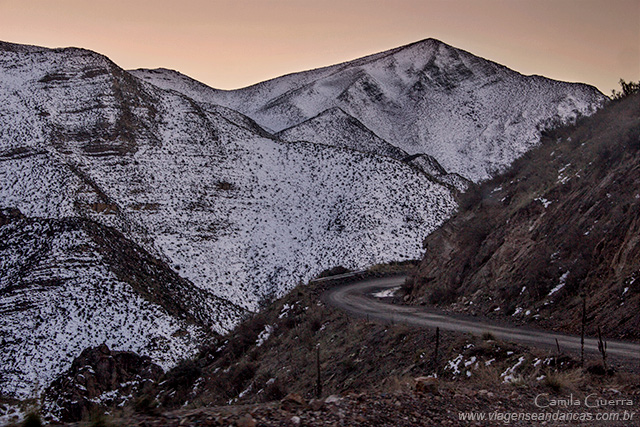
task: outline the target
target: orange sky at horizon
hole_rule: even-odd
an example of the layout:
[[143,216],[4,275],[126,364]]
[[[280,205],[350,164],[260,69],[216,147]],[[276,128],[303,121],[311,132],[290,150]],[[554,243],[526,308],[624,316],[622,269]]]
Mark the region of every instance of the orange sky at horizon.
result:
[[640,81],[640,0],[263,0],[90,0],[0,0],[0,40],[51,47],[77,46],[103,53],[125,69],[162,67],[175,69],[215,88],[234,89],[290,73],[339,63],[427,38],[434,38],[526,74],[540,74],[554,79],[592,84],[608,95],[618,84],[618,78]]

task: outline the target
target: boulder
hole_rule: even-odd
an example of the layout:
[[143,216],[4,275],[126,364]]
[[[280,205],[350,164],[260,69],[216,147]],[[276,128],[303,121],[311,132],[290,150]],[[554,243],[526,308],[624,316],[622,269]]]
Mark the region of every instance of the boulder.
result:
[[414,379],[415,383],[415,390],[420,393],[425,393],[436,394],[438,393],[439,381],[436,377],[430,376],[421,376],[423,377],[418,377]]

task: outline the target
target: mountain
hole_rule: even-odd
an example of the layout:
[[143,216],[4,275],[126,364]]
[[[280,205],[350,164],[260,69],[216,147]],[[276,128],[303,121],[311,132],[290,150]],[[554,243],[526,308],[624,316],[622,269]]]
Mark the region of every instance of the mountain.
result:
[[448,185],[459,191],[464,191],[470,182],[457,174],[450,174],[431,156],[424,154],[411,155],[381,139],[356,119],[337,107],[325,111],[310,119],[292,127],[275,134],[277,138],[290,142],[307,141],[332,146],[343,147],[379,155],[391,157],[402,161],[423,172],[440,184]]
[[291,142],[302,141],[310,141],[327,145],[351,148],[357,150],[391,157],[400,160],[408,156],[406,152],[390,144],[379,137],[356,119],[346,113],[337,106],[321,113],[314,117],[290,128],[280,131],[275,135],[280,139]]
[[449,306],[457,310],[490,316],[508,316],[512,319],[574,333],[581,333],[583,300],[586,306],[586,333],[595,337],[600,329],[607,336],[636,340],[640,338],[640,316],[638,312],[640,301],[640,243],[638,237],[640,222],[640,94],[612,103],[591,117],[579,120],[577,126],[560,128],[546,134],[540,147],[528,153],[507,172],[470,191],[456,216],[425,240],[426,253],[412,282],[412,301],[417,304],[429,303]]
[[225,106],[246,114],[267,130],[278,132],[291,128],[315,117],[328,110],[339,108],[386,142],[410,154],[427,154],[433,156],[448,172],[457,173],[473,181],[485,179],[504,168],[538,143],[541,131],[555,123],[573,120],[578,116],[592,114],[607,98],[592,86],[554,81],[540,76],[524,76],[501,65],[486,60],[433,39],[422,41],[338,65],[292,74],[233,91],[224,91],[207,88],[175,72],[164,70],[135,70],[133,74],[161,87],[173,89],[199,100]]
[[[359,268],[392,260],[415,259],[421,255],[421,240],[451,215],[456,205],[450,187],[436,182],[420,170],[386,156],[308,142],[286,142],[271,136],[251,119],[227,107],[200,102],[174,90],[161,89],[126,72],[102,55],[78,48],[54,49],[0,43],[0,207],[20,212],[18,223],[3,223],[1,308],[0,329],[3,352],[1,394],[21,397],[36,395],[48,380],[68,368],[83,347],[106,343],[115,351],[136,350],[165,367],[175,362],[174,356],[194,355],[203,335],[226,332],[250,311],[257,311],[262,304],[331,267]],[[120,253],[130,254],[131,260],[114,256]]]
[[[30,398],[36,384],[46,385],[57,375],[85,348],[105,343],[150,356],[166,369],[173,366],[187,354],[193,354],[201,343],[207,341],[211,324],[217,320],[209,317],[212,312],[223,313],[237,308],[207,295],[180,277],[165,264],[126,239],[115,230],[81,218],[49,219],[26,218],[15,210],[0,212],[0,332],[0,346],[3,355],[0,367],[0,391],[18,398]],[[214,304],[214,310],[206,304]]]

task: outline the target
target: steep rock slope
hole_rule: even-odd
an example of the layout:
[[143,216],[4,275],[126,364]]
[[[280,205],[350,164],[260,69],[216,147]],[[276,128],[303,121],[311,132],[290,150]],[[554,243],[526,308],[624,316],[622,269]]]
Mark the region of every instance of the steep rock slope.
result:
[[334,66],[288,75],[234,91],[223,91],[206,88],[177,73],[166,70],[135,70],[134,74],[161,86],[197,96],[204,101],[220,104],[244,113],[269,130],[278,132],[304,122],[331,108],[339,107],[387,142],[411,154],[425,153],[435,157],[445,169],[475,181],[488,178],[538,143],[541,130],[550,124],[593,113],[607,99],[596,89],[587,85],[563,83],[538,76],[524,76],[505,67],[432,39],[423,41]]
[[587,308],[587,333],[595,335],[599,327],[609,336],[638,339],[640,328],[640,281],[640,242],[638,238],[640,213],[640,96],[636,95],[613,103],[590,118],[581,120],[577,126],[557,129],[546,136],[541,147],[527,154],[506,173],[473,190],[457,215],[425,240],[427,251],[414,280],[412,296],[415,303],[453,304],[457,309],[490,315],[504,314],[514,318],[576,333],[580,333],[583,297]]
[[[205,305],[212,302],[172,271],[163,263],[147,254],[116,231],[87,220],[77,219],[54,220],[25,218],[15,211],[5,211],[0,213],[0,335],[2,358],[0,366],[0,394],[21,398],[31,397],[69,366],[73,360],[84,348],[104,343],[150,356],[165,368],[171,367],[186,355],[192,355],[209,334],[211,308]],[[224,312],[224,304],[216,304],[215,311]]]

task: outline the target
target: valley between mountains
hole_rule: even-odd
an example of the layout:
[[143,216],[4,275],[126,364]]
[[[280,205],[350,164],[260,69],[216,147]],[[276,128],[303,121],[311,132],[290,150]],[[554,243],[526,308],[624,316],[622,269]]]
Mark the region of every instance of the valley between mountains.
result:
[[[378,264],[419,259],[424,255],[423,241],[454,215],[463,191],[506,170],[516,160],[539,145],[544,132],[595,113],[610,101],[596,89],[584,84],[558,82],[539,76],[526,76],[433,39],[423,41],[334,66],[292,74],[233,91],[216,90],[170,69],[124,71],[103,55],[79,48],[51,49],[0,42],[0,351],[0,393],[12,409],[18,402],[39,398],[47,387],[69,369],[83,350],[105,344],[114,351],[132,351],[169,370],[300,284],[331,268],[364,269]],[[423,297],[416,287],[413,298]]]

